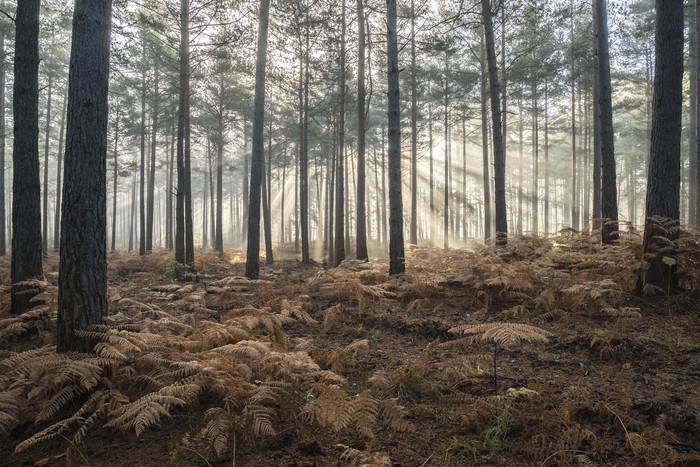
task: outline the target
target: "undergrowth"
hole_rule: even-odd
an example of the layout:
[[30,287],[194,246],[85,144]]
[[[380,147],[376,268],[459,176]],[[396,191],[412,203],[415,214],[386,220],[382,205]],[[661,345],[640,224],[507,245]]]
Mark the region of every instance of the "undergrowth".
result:
[[[599,236],[564,233],[554,241],[529,236],[504,247],[473,250],[408,249],[406,275],[389,277],[384,263],[345,263],[342,268],[310,270],[307,279],[292,282],[280,273],[255,282],[236,275],[231,258],[205,254],[194,267],[200,277],[172,259],[170,252],[156,251],[144,258],[117,252],[110,256],[109,316],[84,335],[98,341],[91,354],[56,354],[53,339],[57,302],[56,254],[48,256],[47,278],[26,283],[37,294],[30,312],[10,317],[7,275],[0,301],[0,434],[17,457],[54,442],[64,443],[73,459],[81,457],[84,444],[109,430],[142,436],[149,431],[166,429],[171,419],[195,410],[201,413],[171,449],[170,464],[230,459],[315,431],[325,462],[392,466],[392,456],[403,455],[422,430],[438,430],[421,462],[431,459],[450,465],[463,462],[519,462],[555,465],[614,463],[655,464],[698,460],[698,453],[687,437],[698,434],[698,392],[689,388],[687,418],[679,418],[671,397],[650,393],[648,378],[633,371],[634,358],[663,351],[688,352],[698,349],[695,335],[676,331],[664,342],[650,329],[637,339],[631,331],[643,325],[644,313],[667,313],[671,299],[638,298],[632,294],[639,266],[640,236],[622,232],[619,246],[600,247]],[[676,300],[698,301],[700,249],[697,232],[684,231],[679,242],[679,274],[688,291]],[[572,349],[589,354],[588,368],[605,361],[619,369],[601,388],[586,383],[596,368],[570,381],[558,377],[559,360]],[[433,316],[436,337],[419,334]],[[416,333],[389,358],[385,349]],[[403,440],[391,453],[380,447],[392,438]],[[520,367],[529,367],[530,376],[519,373]],[[589,323],[606,328],[598,334]],[[407,317],[420,321],[413,328]]]

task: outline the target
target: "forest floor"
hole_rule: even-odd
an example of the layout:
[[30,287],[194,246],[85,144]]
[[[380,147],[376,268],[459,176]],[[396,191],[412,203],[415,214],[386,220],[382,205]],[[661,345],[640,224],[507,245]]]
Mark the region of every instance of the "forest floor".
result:
[[468,250],[407,249],[407,273],[390,278],[387,261],[345,262],[338,268],[301,264],[288,244],[277,249],[278,262],[262,266],[260,281],[243,279],[242,251],[228,251],[223,259],[208,251],[198,251],[193,276],[172,266],[172,253],[162,249],[144,257],[120,251],[108,254],[109,317],[89,335],[98,341],[94,354],[57,355],[53,346],[56,314],[57,256],[52,251],[45,262],[45,281],[37,281],[37,308],[19,317],[9,316],[9,260],[1,259],[0,370],[0,465],[183,466],[288,466],[629,465],[700,465],[700,235],[684,231],[677,265],[685,292],[673,295],[640,297],[633,294],[639,266],[640,236],[624,233],[620,246],[601,248],[595,235],[566,235],[550,240],[527,237],[503,247]]

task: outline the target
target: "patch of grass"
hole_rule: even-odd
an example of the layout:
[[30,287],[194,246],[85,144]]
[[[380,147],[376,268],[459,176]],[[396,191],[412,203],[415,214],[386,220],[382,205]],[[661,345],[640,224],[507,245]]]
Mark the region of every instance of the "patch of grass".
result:
[[445,421],[452,420],[456,409],[455,406],[450,406],[448,407],[436,408],[434,412],[435,420],[438,421]]
[[405,396],[410,393],[415,393],[422,394],[425,389],[426,382],[423,376],[422,372],[408,369],[403,372],[394,380],[394,384],[389,389],[390,392],[398,396]]
[[171,283],[182,282],[186,282],[195,281],[196,275],[189,270],[185,265],[176,261],[172,261],[168,266],[164,274],[171,279]]
[[366,338],[377,339],[381,334],[381,330],[374,328],[366,328],[362,325],[352,328],[355,333],[359,336]]

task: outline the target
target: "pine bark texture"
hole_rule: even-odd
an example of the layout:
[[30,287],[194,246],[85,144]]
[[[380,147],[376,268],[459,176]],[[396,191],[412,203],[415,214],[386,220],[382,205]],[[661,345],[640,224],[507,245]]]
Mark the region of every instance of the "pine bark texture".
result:
[[5,49],[5,29],[0,30],[0,256],[6,256],[6,224],[5,191],[5,169],[6,147],[6,122],[5,99],[5,62],[7,55]]
[[263,175],[264,125],[265,83],[267,49],[267,40],[269,9],[269,0],[261,0],[259,14],[259,24],[257,54],[253,129],[251,163],[251,171],[248,214],[248,240],[245,276],[251,279],[257,279],[259,275],[260,226],[261,202],[261,179]]
[[411,0],[411,210],[409,240],[410,244],[417,244],[417,145],[417,79],[416,58],[415,5],[415,1]]
[[390,268],[388,272],[392,275],[403,273],[405,269],[405,263],[403,229],[403,215],[401,173],[401,153],[399,78],[398,50],[397,39],[397,19],[396,0],[387,0],[387,60],[388,82],[388,133],[389,155],[389,198],[390,204],[389,227]]
[[684,24],[682,0],[656,0],[655,54],[656,58],[652,107],[652,121],[647,193],[645,215],[646,219],[643,246],[643,256],[638,283],[639,292],[647,284],[652,284],[668,293],[677,288],[676,263],[667,259],[675,257],[675,247],[673,243],[678,237],[678,224],[680,217],[680,165],[683,59],[683,32]]
[[26,0],[18,2],[16,22],[13,103],[14,126],[13,157],[12,239],[11,278],[12,287],[11,296],[11,313],[20,315],[31,307],[29,301],[35,295],[27,293],[19,294],[24,288],[15,284],[42,275],[41,189],[39,164],[38,85],[39,51],[39,20],[40,4],[39,0]]
[[334,266],[340,265],[345,258],[346,252],[344,242],[345,230],[344,226],[345,220],[344,204],[345,202],[344,173],[344,151],[345,129],[345,37],[346,30],[345,17],[345,0],[342,0],[341,6],[342,10],[341,15],[341,40],[340,63],[340,93],[338,143],[338,160],[336,170],[336,190],[335,241]]
[[597,2],[598,1],[594,0],[593,5],[594,54],[593,81],[593,157],[593,229],[598,231],[601,227],[601,220],[602,215],[601,204],[601,174],[602,158],[601,151],[600,107],[600,89],[599,70],[598,65],[599,61],[598,46],[598,35]]
[[358,90],[357,103],[358,125],[358,147],[357,194],[356,201],[357,207],[356,230],[356,258],[359,260],[368,260],[366,224],[367,226],[366,205],[366,176],[365,147],[366,136],[365,101],[366,97],[365,86],[365,32],[364,9],[363,0],[357,0],[358,30]]
[[181,23],[179,53],[180,57],[179,72],[179,92],[177,138],[177,178],[176,203],[175,256],[175,261],[184,264],[186,260],[185,241],[186,220],[185,215],[186,182],[185,167],[185,138],[189,96],[189,74],[187,68],[189,61],[189,0],[181,0]]
[[598,71],[597,80],[599,84],[599,107],[600,139],[601,163],[602,176],[601,185],[602,190],[601,197],[601,213],[604,220],[602,228],[602,244],[611,244],[618,240],[618,217],[616,175],[611,90],[610,64],[608,38],[607,13],[607,0],[595,0],[596,8],[597,33]]
[[507,243],[508,230],[507,225],[505,191],[505,162],[501,122],[499,81],[498,81],[493,28],[490,0],[482,0],[482,11],[484,19],[485,37],[489,77],[491,102],[494,163],[495,211],[496,245],[503,245]]
[[70,62],[68,115],[61,229],[57,334],[57,348],[59,352],[72,351],[89,352],[93,344],[90,340],[76,335],[75,331],[87,329],[90,325],[99,323],[107,310],[106,232],[106,169],[109,65],[111,16],[112,1],[76,0],[73,19],[73,31]]

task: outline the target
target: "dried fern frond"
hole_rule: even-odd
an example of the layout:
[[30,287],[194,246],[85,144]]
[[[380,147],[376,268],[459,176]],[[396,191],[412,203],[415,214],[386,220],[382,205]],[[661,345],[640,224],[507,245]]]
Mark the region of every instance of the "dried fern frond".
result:
[[475,342],[492,342],[504,347],[508,347],[522,341],[529,342],[547,342],[552,335],[550,332],[535,326],[519,323],[493,322],[495,323],[485,323],[473,325],[462,325],[451,328],[448,332],[469,336]]

